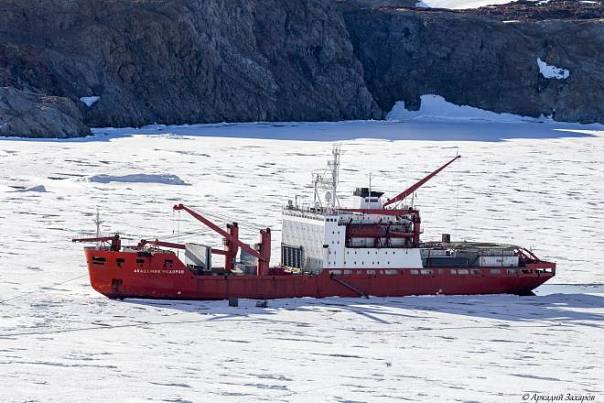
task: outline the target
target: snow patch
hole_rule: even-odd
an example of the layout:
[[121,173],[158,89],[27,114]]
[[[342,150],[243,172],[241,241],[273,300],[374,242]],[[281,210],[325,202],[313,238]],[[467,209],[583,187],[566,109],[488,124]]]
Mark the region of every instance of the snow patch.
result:
[[509,3],[510,0],[422,0],[421,2],[424,7],[434,8],[457,9],[471,9],[493,5]]
[[88,107],[92,107],[94,104],[100,100],[100,97],[98,96],[88,96],[84,97],[81,97],[80,100],[83,103]]
[[407,110],[403,101],[398,101],[387,115],[386,119],[392,121],[399,121],[423,119],[428,120],[456,120],[473,121],[471,120],[502,122],[507,123],[528,122],[539,122],[547,119],[543,118],[539,119],[507,113],[497,113],[466,105],[457,105],[449,102],[439,95],[428,94],[421,96],[421,106],[419,111],[411,111]]
[[537,62],[541,75],[546,78],[551,79],[567,79],[570,75],[570,71],[567,69],[561,68],[551,65],[547,64],[546,62],[539,58],[537,58]]
[[88,178],[89,182],[106,183],[114,182],[135,183],[151,183],[173,185],[190,185],[176,175],[166,174],[134,174],[118,176],[102,174],[100,175],[95,175]]

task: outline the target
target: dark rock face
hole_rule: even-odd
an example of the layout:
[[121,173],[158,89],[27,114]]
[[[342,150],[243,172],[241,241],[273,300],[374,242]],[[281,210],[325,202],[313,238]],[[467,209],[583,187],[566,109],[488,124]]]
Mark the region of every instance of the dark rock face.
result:
[[[341,14],[331,3],[319,0],[203,0],[108,0],[100,2],[96,0],[65,1],[55,0],[0,0],[0,85],[70,98],[80,104],[86,124],[93,126],[137,126],[155,122],[172,124],[198,122],[243,121],[334,120],[380,118],[382,114],[364,84],[361,65],[355,58]],[[100,100],[89,108],[77,100],[84,96],[99,96]]]
[[82,115],[71,99],[53,96],[43,96],[39,94],[23,91],[8,87],[0,87],[0,136],[47,137],[56,137],[61,138],[90,135],[90,129],[82,123]]
[[418,0],[335,0],[340,8],[344,10],[349,9],[370,8],[393,7],[401,7],[412,8],[416,6]]
[[[230,121],[308,121],[382,118],[400,99],[409,107],[418,108],[422,94],[439,94],[454,103],[530,116],[547,115],[561,121],[604,122],[604,30],[602,1],[583,3],[560,0],[533,3],[524,1],[474,10],[453,11],[413,8],[416,0],[0,0],[0,88],[0,135],[69,136],[88,134],[87,126],[138,126],[153,123],[173,124]],[[571,72],[564,81],[545,77],[539,71],[536,58]],[[81,97],[99,97],[98,101],[85,106]]]
[[[386,111],[390,110],[396,101],[403,100],[410,108],[418,108],[421,94],[437,94],[456,104],[469,105],[497,112],[507,112],[536,117],[543,114],[562,121],[585,122],[604,122],[604,70],[600,67],[604,61],[604,24],[597,20],[578,21],[566,20],[553,20],[525,23],[507,23],[466,13],[432,10],[380,8],[348,11],[344,13],[351,35],[356,55],[363,64],[367,85],[381,108]],[[570,77],[563,80],[545,78],[539,71],[537,57],[549,64],[570,70]]]

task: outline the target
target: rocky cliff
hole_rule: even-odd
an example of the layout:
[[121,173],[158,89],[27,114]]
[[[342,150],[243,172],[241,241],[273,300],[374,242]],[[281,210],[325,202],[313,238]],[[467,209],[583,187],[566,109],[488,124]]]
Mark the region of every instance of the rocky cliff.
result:
[[[367,85],[382,110],[390,110],[396,101],[403,100],[408,107],[418,108],[421,94],[439,94],[452,103],[473,106],[497,112],[507,112],[536,117],[543,115],[562,121],[581,122],[604,122],[604,71],[601,67],[604,62],[604,23],[598,19],[576,20],[572,19],[519,21],[527,15],[521,12],[505,16],[514,20],[503,20],[491,10],[493,16],[484,17],[484,10],[460,12],[396,8],[348,10],[344,13],[351,35],[356,56],[362,62]],[[568,77],[553,77],[541,71],[538,62],[567,71]]]
[[[414,8],[411,0],[89,0],[0,0],[0,135],[71,136],[88,134],[90,126],[137,126],[152,123],[177,124],[203,122],[374,119],[383,117],[396,101],[403,100],[409,107],[418,107],[421,94],[440,94],[451,102],[532,116],[550,115],[559,120],[604,123],[604,72],[601,68],[604,44],[601,2],[569,4],[568,0],[551,0],[546,9],[525,3],[460,12]],[[566,79],[546,78],[539,70],[537,59],[570,71]]]
[[[331,2],[319,0],[107,0],[100,2],[96,0],[0,0],[0,85],[70,99],[78,104],[87,124],[91,126],[136,126],[155,122],[175,124],[197,122],[248,121],[331,120],[379,118],[383,115],[364,84],[361,64],[354,58],[352,46],[342,16]],[[78,101],[82,97],[100,97],[89,107]],[[14,133],[27,135],[27,131]]]

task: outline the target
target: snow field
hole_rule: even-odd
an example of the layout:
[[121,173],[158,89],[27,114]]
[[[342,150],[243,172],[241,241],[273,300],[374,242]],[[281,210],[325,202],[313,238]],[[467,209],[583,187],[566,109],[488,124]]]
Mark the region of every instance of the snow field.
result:
[[[226,302],[111,301],[95,293],[89,286],[81,245],[70,244],[71,237],[93,234],[96,208],[100,209],[103,233],[118,231],[134,239],[158,237],[173,241],[178,233],[193,232],[190,240],[220,246],[220,240],[187,217],[172,213],[171,206],[181,201],[212,215],[220,224],[236,218],[247,241],[257,241],[259,227],[280,228],[280,207],[297,194],[309,194],[310,171],[324,168],[333,141],[343,142],[341,197],[344,201],[356,186],[365,186],[372,171],[372,187],[394,195],[459,152],[464,157],[419,191],[416,202],[423,215],[424,239],[438,239],[446,231],[455,239],[513,242],[532,248],[540,256],[558,262],[558,275],[551,283],[602,283],[604,252],[604,182],[602,133],[598,127],[580,127],[566,124],[413,119],[396,122],[297,123],[98,129],[94,138],[69,141],[0,140],[0,228],[3,235],[0,264],[0,401],[136,401],[263,401],[337,402],[442,401],[520,402],[524,393],[582,393],[604,398],[602,321],[604,317],[603,292],[596,287],[571,287],[566,294],[554,290],[544,296],[523,298],[512,296],[373,298],[368,300],[331,298],[271,301],[266,309],[254,307],[255,301],[242,301],[238,308],[229,308]],[[97,175],[136,178],[132,181],[102,183],[89,180]],[[279,231],[273,231],[273,257],[278,261]],[[177,178],[189,186],[172,185],[156,178]]]

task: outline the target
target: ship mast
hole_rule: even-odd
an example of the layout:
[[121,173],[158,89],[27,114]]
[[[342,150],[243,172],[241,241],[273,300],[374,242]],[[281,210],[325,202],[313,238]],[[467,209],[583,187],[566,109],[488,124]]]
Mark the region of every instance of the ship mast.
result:
[[[339,174],[341,150],[341,146],[333,144],[332,153],[333,159],[328,162],[328,170],[320,173],[313,173],[314,202],[315,208],[324,209],[335,210],[341,206],[338,197],[337,190],[339,182]],[[322,201],[321,191],[325,191]]]
[[[100,238],[100,229],[102,222],[100,218],[99,208],[97,206],[96,213],[96,217],[94,221],[94,222],[96,225],[96,238]],[[100,242],[97,242],[97,249],[100,245]]]
[[339,200],[337,194],[337,189],[339,182],[339,173],[341,150],[341,146],[334,144],[332,149],[333,161],[328,162],[328,165],[331,169],[331,198],[329,207],[332,209],[339,207]]

